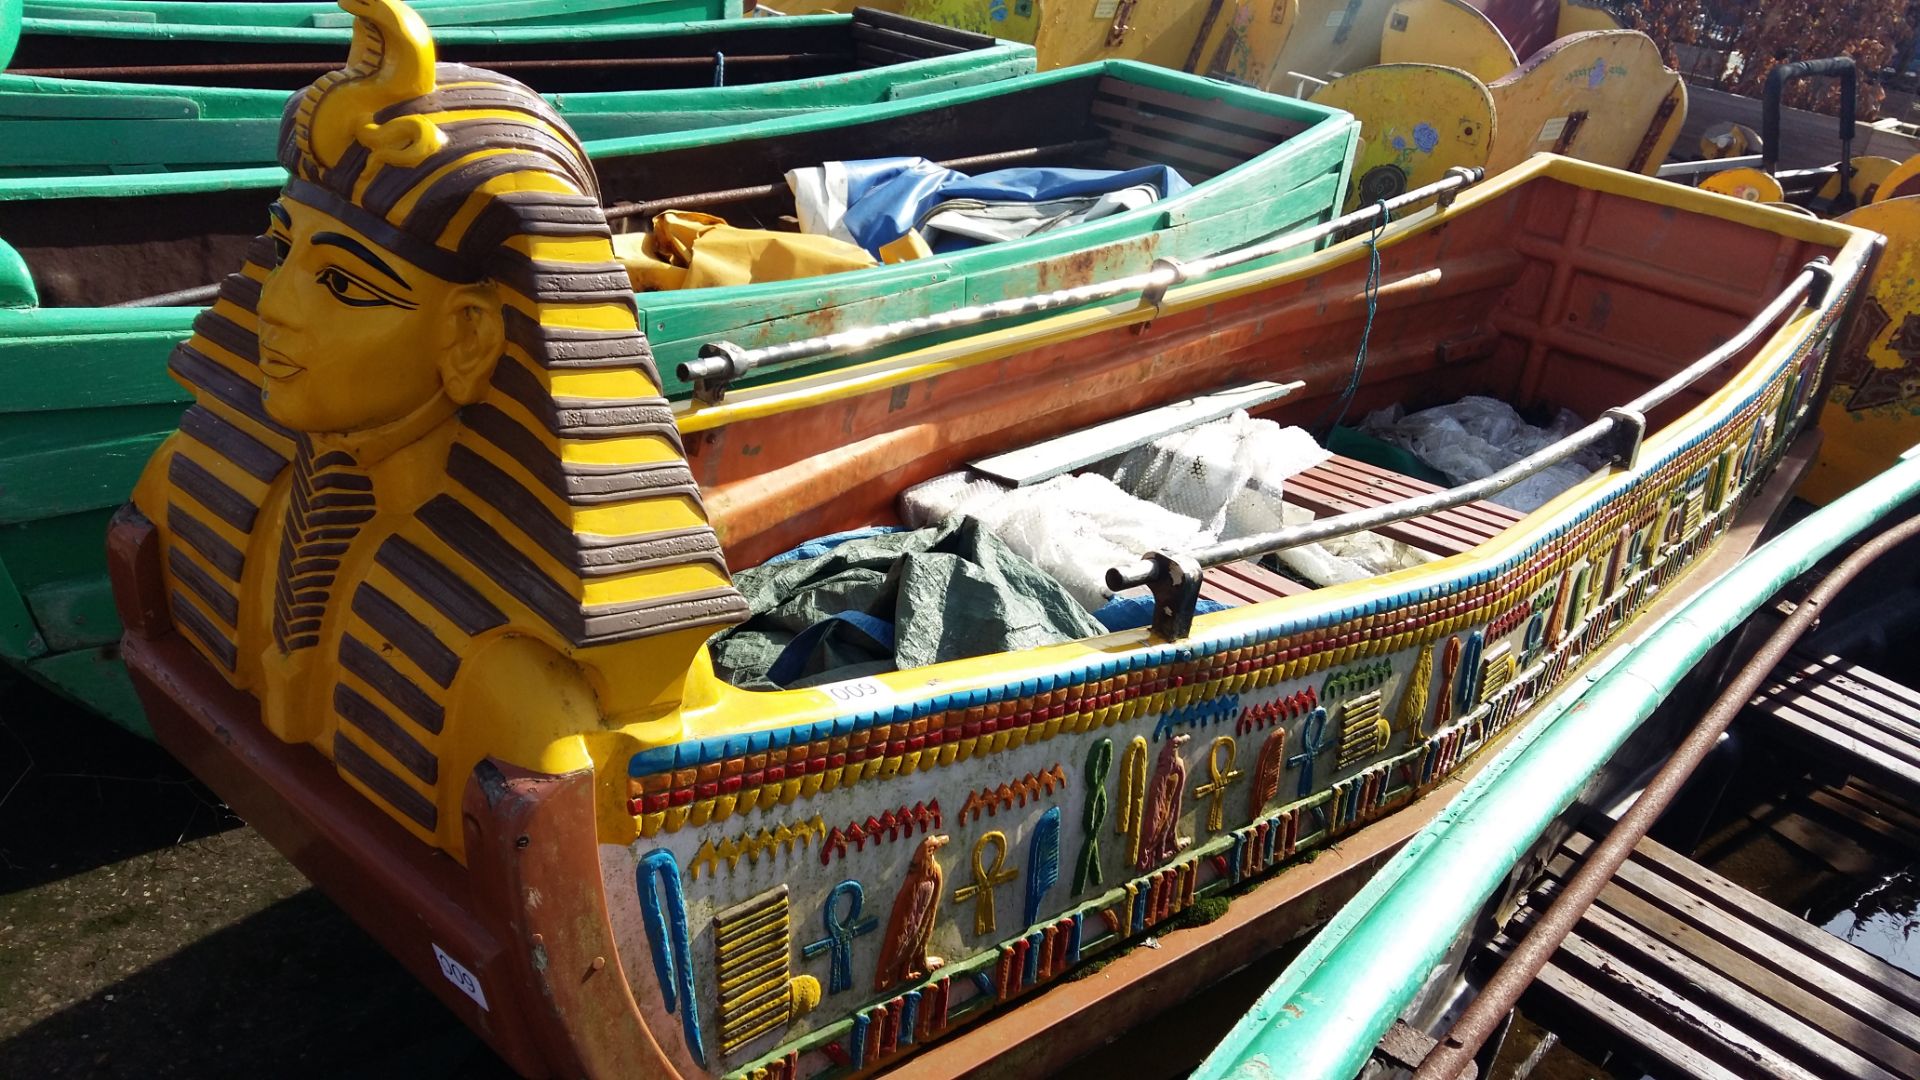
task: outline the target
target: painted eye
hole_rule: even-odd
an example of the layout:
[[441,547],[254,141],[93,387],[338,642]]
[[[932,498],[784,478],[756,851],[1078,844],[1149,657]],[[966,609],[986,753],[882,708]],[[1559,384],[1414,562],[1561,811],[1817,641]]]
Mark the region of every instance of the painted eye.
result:
[[341,303],[357,307],[385,306],[395,302],[392,298],[359,280],[338,267],[329,266],[318,273],[316,281],[327,289]]
[[273,266],[277,267],[285,262],[290,255],[291,245],[287,239],[277,235],[269,234],[268,238],[271,243],[274,257]]

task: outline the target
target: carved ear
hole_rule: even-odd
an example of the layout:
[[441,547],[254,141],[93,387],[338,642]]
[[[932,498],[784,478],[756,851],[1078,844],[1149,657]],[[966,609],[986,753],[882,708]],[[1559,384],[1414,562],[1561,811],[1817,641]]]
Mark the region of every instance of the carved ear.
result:
[[448,396],[459,405],[475,404],[484,396],[494,367],[504,347],[504,327],[498,295],[490,284],[461,286],[450,298],[443,322],[446,334],[439,359],[440,373]]
[[378,125],[370,124],[363,126],[357,140],[367,147],[373,160],[384,164],[411,168],[446,146],[447,136],[435,125],[421,116],[403,116]]

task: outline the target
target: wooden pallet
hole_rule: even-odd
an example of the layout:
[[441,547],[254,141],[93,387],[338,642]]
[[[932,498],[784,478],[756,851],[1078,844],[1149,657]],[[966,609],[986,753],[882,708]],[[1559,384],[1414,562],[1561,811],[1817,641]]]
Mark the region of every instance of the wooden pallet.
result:
[[[1815,1080],[1832,1077],[1887,1079],[1920,1076],[1920,981],[1651,840],[1644,839],[1530,988],[1522,1006],[1574,1045],[1619,1047],[1654,1076],[1732,1080],[1759,1077]],[[1523,909],[1487,950],[1495,962],[1507,954],[1592,845],[1590,837],[1578,832],[1561,847]]]
[[1861,666],[1834,656],[1820,658],[1798,655],[1783,664],[1749,706],[1746,718],[1766,724],[1789,742],[1827,758],[1836,759],[1853,775],[1861,776],[1909,803],[1920,802],[1920,692]]

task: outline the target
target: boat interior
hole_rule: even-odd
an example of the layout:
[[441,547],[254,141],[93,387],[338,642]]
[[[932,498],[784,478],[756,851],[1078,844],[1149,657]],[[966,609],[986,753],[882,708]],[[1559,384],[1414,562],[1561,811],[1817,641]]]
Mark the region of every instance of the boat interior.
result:
[[[917,155],[970,173],[1015,166],[1045,165],[1113,169],[1166,164],[1196,185],[1269,151],[1306,128],[1305,122],[1220,100],[1185,97],[1092,68],[1075,78],[1015,81],[973,100],[869,122],[817,124],[800,131],[595,159],[603,194],[616,230],[644,230],[654,214],[670,209],[701,210],[743,227],[795,230],[794,203],[784,173],[830,161]],[[226,190],[139,196],[0,200],[0,236],[25,258],[43,307],[101,307],[210,284],[242,263],[248,241],[262,230],[271,189],[263,185]]]
[[[1336,416],[1352,427],[1373,410],[1398,405],[1410,412],[1476,395],[1498,399],[1537,419],[1567,408],[1587,422],[1643,393],[1722,344],[1762,310],[1809,260],[1832,250],[1767,230],[1541,177],[1476,203],[1438,227],[1417,228],[1382,245],[1378,290],[1369,290],[1366,244],[1357,241],[1268,287],[1158,314],[1150,323],[1033,348],[919,381],[689,431],[686,448],[735,573],[819,537],[871,526],[904,524],[898,496],[914,485],[1004,453],[1207,392],[1267,380],[1300,380],[1304,387],[1253,412],[1323,439]],[[1316,517],[1398,501],[1437,487],[1383,465],[1397,459],[1344,445],[1340,453],[1277,485],[1286,503]],[[1387,526],[1382,537],[1427,559],[1459,555],[1522,525],[1521,512],[1485,501]],[[1263,560],[1209,569],[1202,597],[1231,608],[1307,592],[1319,585]],[[1651,411],[1650,438],[1727,384],[1754,355],[1750,349]],[[745,391],[776,399],[791,386]],[[878,365],[912,364],[909,354]]]
[[[627,37],[604,27],[590,36],[561,40],[486,41],[487,34],[442,30],[437,35],[439,60],[483,67],[512,77],[545,93],[694,89],[814,78],[987,49],[996,43],[992,37],[873,9],[858,9],[848,21],[826,19],[789,22],[773,27],[749,22],[692,24],[670,33],[657,30]],[[343,37],[310,42],[250,41],[194,37],[188,26],[169,38],[22,34],[8,70],[11,74],[120,82],[295,90],[339,66]],[[538,37],[523,29],[512,36]]]

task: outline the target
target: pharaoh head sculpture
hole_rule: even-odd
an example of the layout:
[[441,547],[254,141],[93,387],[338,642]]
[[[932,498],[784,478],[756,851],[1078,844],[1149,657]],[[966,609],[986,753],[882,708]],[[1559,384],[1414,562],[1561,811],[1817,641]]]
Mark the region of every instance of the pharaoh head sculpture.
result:
[[[708,632],[744,614],[683,453],[582,146],[547,102],[527,87],[491,72],[438,63],[426,25],[399,0],[341,0],[356,19],[349,63],[292,98],[282,126],[281,159],[291,176],[269,212],[268,229],[169,363],[197,400],[136,491],[138,507],[164,531],[173,621],[235,685],[261,696],[264,720],[286,739],[327,743],[346,716],[332,687],[378,643],[421,648],[422,696],[402,696],[437,725],[438,698],[452,693],[467,654],[508,630],[560,653],[601,658],[598,707],[618,712],[672,701]],[[651,663],[634,663],[601,650],[646,637]],[[412,628],[438,626],[434,641]]]
[[[320,79],[292,101],[283,124],[280,158],[293,178],[273,208],[269,234],[276,262],[267,277],[258,307],[263,400],[270,416],[296,432],[345,433],[377,428],[421,412],[480,402],[507,335],[504,284],[518,288],[521,313],[549,285],[524,238],[598,224],[598,191],[583,149],[547,103],[521,84],[475,69],[438,64],[426,26],[411,9],[388,0],[344,0],[341,6],[357,16],[348,65]],[[619,290],[622,283],[612,275],[594,287]]]

